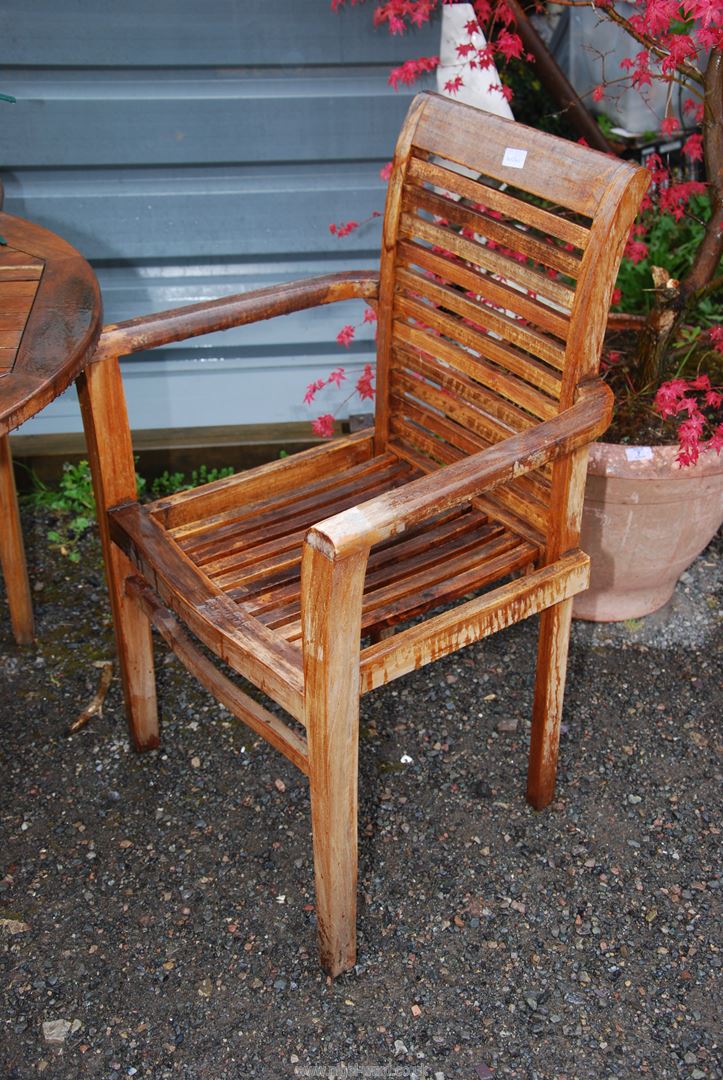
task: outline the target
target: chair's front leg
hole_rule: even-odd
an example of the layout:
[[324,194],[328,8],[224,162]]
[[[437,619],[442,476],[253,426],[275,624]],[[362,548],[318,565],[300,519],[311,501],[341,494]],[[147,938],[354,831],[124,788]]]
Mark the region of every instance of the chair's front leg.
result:
[[357,794],[361,609],[367,551],[336,560],[332,547],[312,533],[305,546],[302,567],[302,615],[304,643],[305,714],[307,731],[318,931],[321,965],[333,977],[353,966],[356,959],[357,828]]
[[135,467],[126,411],[122,380],[117,359],[113,358],[89,366],[76,380],[85,432],[94,491],[99,529],[111,605],[118,658],[131,739],[136,750],[157,748],[159,740],[151,627],[139,605],[125,593],[125,579],[137,572],[123,552],[111,542],[106,512],[111,506],[136,497]]

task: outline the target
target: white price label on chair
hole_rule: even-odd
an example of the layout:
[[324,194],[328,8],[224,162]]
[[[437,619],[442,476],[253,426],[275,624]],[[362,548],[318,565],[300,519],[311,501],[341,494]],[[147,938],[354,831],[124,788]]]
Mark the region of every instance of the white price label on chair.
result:
[[502,165],[520,169],[524,167],[527,155],[527,150],[510,147],[507,147],[504,152]]

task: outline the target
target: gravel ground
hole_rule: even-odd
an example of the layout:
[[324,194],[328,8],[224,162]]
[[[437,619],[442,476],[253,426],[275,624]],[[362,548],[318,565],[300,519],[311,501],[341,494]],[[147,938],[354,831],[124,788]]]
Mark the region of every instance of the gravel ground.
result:
[[296,1076],[458,1078],[707,1078],[722,1075],[715,1011],[722,942],[717,932],[720,838],[721,601],[720,545],[710,547],[689,571],[667,610],[637,624],[574,625],[557,800],[539,815],[523,800],[536,630],[531,621],[365,697],[362,710],[359,966],[331,984],[316,962],[307,786],[302,775],[212,702],[158,646],[164,746],[140,757],[128,750],[117,680],[112,685],[102,714],[71,738],[64,731],[97,690],[99,663],[113,654],[95,536],[84,539],[79,567],[46,546],[47,523],[38,513],[25,516],[39,643],[22,651],[13,645],[6,616],[0,618],[0,700],[7,757],[0,809],[3,830],[0,929],[4,974],[0,1064],[3,1078],[284,1078]]

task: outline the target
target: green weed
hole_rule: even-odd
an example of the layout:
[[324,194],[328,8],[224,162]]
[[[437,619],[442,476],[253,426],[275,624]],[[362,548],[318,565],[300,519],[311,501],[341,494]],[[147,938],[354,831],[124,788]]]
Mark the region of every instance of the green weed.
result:
[[[85,531],[95,522],[95,503],[89,463],[84,460],[76,464],[64,463],[61,477],[57,488],[46,485],[36,474],[32,474],[33,490],[22,498],[25,504],[49,511],[56,521],[46,534],[49,544],[72,562],[80,562],[78,544]],[[231,475],[234,471],[233,467],[210,468],[202,465],[192,471],[188,480],[185,473],[165,471],[148,484],[145,478],[136,473],[137,488],[139,498],[148,490],[153,498],[158,498],[200,486]]]

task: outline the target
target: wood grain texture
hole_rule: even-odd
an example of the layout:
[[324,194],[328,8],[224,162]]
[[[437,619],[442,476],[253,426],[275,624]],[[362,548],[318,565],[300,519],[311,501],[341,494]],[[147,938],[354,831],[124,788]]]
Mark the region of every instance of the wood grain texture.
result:
[[267,319],[311,307],[356,298],[372,301],[378,297],[378,275],[372,271],[351,271],[269,287],[244,294],[152,314],[105,327],[93,360],[98,363],[108,356],[117,357],[240,325]]
[[21,645],[31,644],[34,638],[34,621],[30,588],[26,563],[20,518],[16,494],[12,457],[7,436],[3,435],[0,439],[0,507],[2,511],[2,521],[0,525],[0,564],[4,577],[12,629],[16,642]]
[[510,480],[574,450],[579,445],[590,442],[605,430],[609,423],[612,405],[612,394],[603,383],[593,384],[573,407],[529,432],[514,437],[430,475],[412,482],[398,493],[394,492],[319,523],[314,532],[324,538],[340,556],[399,534],[415,522],[463,502],[479,492]]
[[0,232],[7,241],[8,249],[0,248],[0,267],[10,257],[6,277],[12,274],[12,280],[5,280],[0,269],[0,310],[4,321],[1,330],[22,332],[21,340],[9,346],[0,346],[0,435],[7,433],[38,412],[67,388],[83,368],[95,346],[101,328],[102,304],[95,276],[84,258],[60,237],[36,225],[0,211]]
[[361,655],[361,691],[365,693],[540,611],[550,604],[559,602],[585,589],[589,581],[589,557],[577,550],[543,569],[537,570],[440,615],[434,616],[417,626],[398,632],[392,637],[363,649]]
[[134,570],[124,552],[111,542],[108,509],[121,501],[127,502],[136,499],[136,476],[122,381],[117,358],[102,365],[92,365],[78,377],[77,386],[83,418],[112,614],[118,659],[131,740],[137,750],[154,749],[159,743],[159,733],[151,630],[147,617],[125,591],[125,581]]
[[[522,128],[517,123],[489,114],[484,119],[484,133],[481,138],[479,112],[473,108],[430,93],[426,98],[427,104],[415,134],[415,147],[419,151],[440,156],[499,182],[521,188],[530,194],[589,217],[594,215],[614,175],[630,175],[630,166],[614,158],[542,132]],[[505,152],[509,147],[527,151],[524,169],[503,165]]]
[[212,527],[215,515],[223,513],[230,503],[238,503],[246,507],[262,498],[274,500],[285,493],[303,487],[313,481],[323,468],[345,469],[370,458],[374,436],[365,430],[347,437],[336,440],[330,445],[323,444],[283,459],[260,466],[252,471],[238,474],[204,485],[200,488],[158,500],[153,504],[152,513],[167,528],[180,538],[189,534],[185,524],[195,532],[197,526],[188,524],[203,521],[204,528]]
[[82,368],[99,335],[102,309],[98,287],[90,267],[75,249],[51,232],[0,211],[0,231],[5,241],[0,248],[0,510],[0,560],[5,578],[13,632],[19,644],[31,643],[34,633],[32,605],[7,433],[35,414],[66,389]]
[[151,581],[163,602],[186,623],[193,634],[239,673],[272,697],[295,718],[303,721],[303,689],[301,651],[273,635],[262,626],[247,619],[216,585],[203,575],[144,508],[131,503],[113,508],[107,513],[114,545],[122,550],[147,581]]
[[[549,805],[554,795],[565,684],[572,612],[572,597],[543,610],[540,621],[536,675],[528,769],[527,798],[538,811]],[[588,447],[584,446],[554,464],[552,480],[552,523],[545,556],[549,562],[578,544],[587,466]]]
[[360,612],[367,552],[361,552],[342,560],[311,542],[305,548],[302,572],[302,594],[305,700],[319,948],[322,966],[333,977],[355,965],[356,953],[357,818]]

